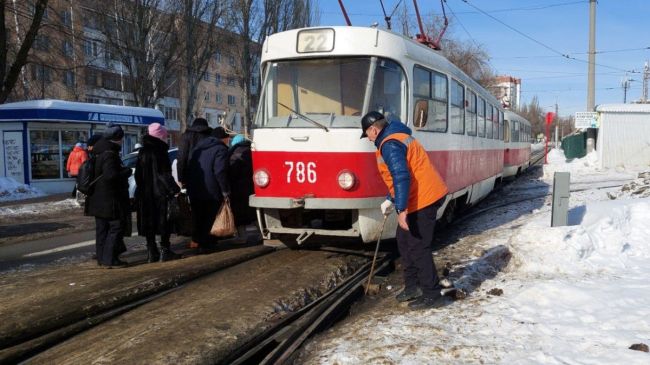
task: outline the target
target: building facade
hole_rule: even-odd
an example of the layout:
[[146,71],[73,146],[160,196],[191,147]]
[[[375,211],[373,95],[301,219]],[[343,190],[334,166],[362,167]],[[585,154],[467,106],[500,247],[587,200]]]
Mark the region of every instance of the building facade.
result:
[[[101,104],[132,106],[136,105],[129,80],[127,67],[121,62],[107,41],[105,25],[101,23],[102,15],[99,0],[50,0],[43,19],[43,23],[29,56],[29,63],[24,70],[8,102],[41,99],[53,99]],[[241,132],[244,113],[244,91],[239,74],[237,52],[240,47],[236,42],[226,44],[214,53],[205,72],[201,76],[196,96],[194,117],[205,117],[213,127],[221,123]],[[185,82],[181,66],[168,79],[153,107],[160,110],[164,114],[166,124],[176,138],[180,132],[185,94],[179,86]],[[33,0],[25,0],[8,5],[5,22],[13,40],[17,44],[28,29],[34,9]],[[259,76],[254,74],[251,81],[251,93],[255,95]],[[174,137],[170,143],[175,144]]]
[[521,98],[521,79],[510,76],[497,76],[494,80],[494,85],[492,89],[494,95],[502,104],[505,108],[513,110],[518,110]]

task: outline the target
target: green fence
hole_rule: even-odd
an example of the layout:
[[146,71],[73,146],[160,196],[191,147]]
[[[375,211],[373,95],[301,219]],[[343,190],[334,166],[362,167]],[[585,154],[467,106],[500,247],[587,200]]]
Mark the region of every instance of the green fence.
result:
[[586,147],[587,133],[583,132],[575,135],[568,136],[562,139],[561,146],[567,159],[580,158],[584,157],[586,154]]

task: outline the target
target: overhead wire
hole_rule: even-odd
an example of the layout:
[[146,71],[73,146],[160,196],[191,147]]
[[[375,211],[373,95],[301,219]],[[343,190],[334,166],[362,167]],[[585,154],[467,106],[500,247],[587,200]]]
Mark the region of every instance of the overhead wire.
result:
[[[470,0],[460,0],[468,5],[473,8],[490,18],[499,23],[518,34],[524,37],[548,50],[553,53],[563,57],[564,58],[576,61],[585,63],[589,63],[589,61],[580,59],[573,57],[554,48],[532,37],[508,24],[493,16],[468,1]],[[629,73],[640,73],[639,71],[631,70],[627,70],[616,67],[595,63],[595,65],[602,67],[616,70]]]

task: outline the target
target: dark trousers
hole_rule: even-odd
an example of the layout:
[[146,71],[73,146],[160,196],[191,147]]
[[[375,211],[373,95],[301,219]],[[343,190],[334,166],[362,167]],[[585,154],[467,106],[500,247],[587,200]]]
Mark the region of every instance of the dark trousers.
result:
[[424,296],[433,296],[439,281],[432,255],[431,244],[432,244],[436,218],[436,212],[440,206],[440,202],[436,202],[424,208],[407,215],[407,220],[410,231],[407,231],[398,226],[396,236],[399,251],[404,269],[404,276],[405,288],[409,290],[419,286],[422,290]]
[[206,202],[191,200],[192,215],[193,221],[192,240],[202,246],[216,244],[218,241],[217,237],[211,235],[210,231],[222,202],[209,200],[205,201]]
[[167,209],[168,211],[167,201],[163,201],[155,205],[152,205],[147,209],[142,210],[143,215],[150,215],[147,217],[138,216],[138,219],[144,220],[142,221],[139,226],[143,231],[146,238],[147,246],[152,247],[156,247],[156,233],[160,234],[161,238],[160,245],[163,248],[169,248],[170,242],[172,223],[167,221]]
[[102,265],[110,266],[118,257],[120,253],[119,251],[123,244],[123,229],[122,220],[118,219],[113,220],[96,217],[96,254],[98,263]]

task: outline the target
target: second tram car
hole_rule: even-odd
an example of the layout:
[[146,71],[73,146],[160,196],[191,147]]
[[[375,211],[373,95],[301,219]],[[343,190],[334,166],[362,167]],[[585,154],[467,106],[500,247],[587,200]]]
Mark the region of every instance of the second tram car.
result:
[[531,147],[531,133],[532,131],[530,122],[512,111],[506,110],[504,116],[505,116],[504,129],[504,159],[503,178],[517,176],[528,168],[530,163]]
[[[377,171],[373,143],[361,138],[360,118],[372,109],[383,113],[387,119],[405,123],[424,147],[450,189],[444,204],[438,211],[438,218],[452,216],[455,209],[475,203],[487,195],[502,176],[504,163],[504,111],[493,96],[437,52],[402,35],[375,28],[353,27],[328,27],[292,30],[270,35],[263,44],[261,61],[263,80],[253,139],[253,155],[255,194],[250,197],[249,204],[257,209],[259,223],[265,239],[279,238],[289,245],[299,244],[312,236],[358,237],[364,242],[376,241],[383,217],[379,207],[388,192]],[[385,226],[383,238],[394,237],[396,220],[393,214]]]

